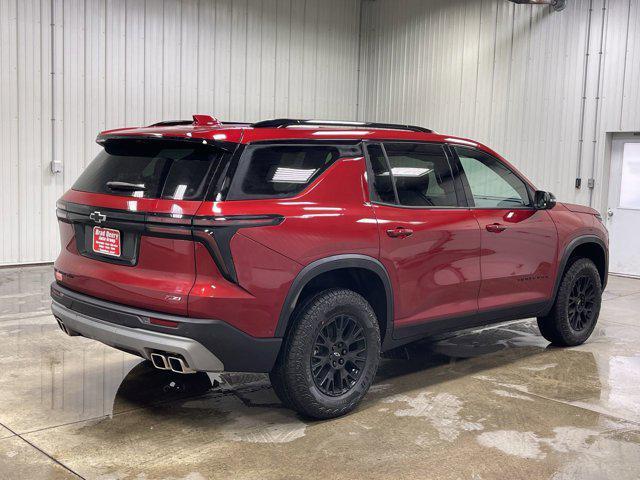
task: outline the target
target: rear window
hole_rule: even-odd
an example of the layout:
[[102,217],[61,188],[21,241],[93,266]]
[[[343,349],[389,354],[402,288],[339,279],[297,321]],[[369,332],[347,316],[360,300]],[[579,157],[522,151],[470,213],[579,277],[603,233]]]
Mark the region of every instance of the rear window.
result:
[[221,157],[221,151],[212,147],[188,142],[172,141],[108,140],[103,149],[82,173],[72,188],[79,191],[126,196],[182,200],[200,200],[204,198],[213,169]]
[[299,193],[340,156],[338,147],[326,145],[249,145],[244,151],[240,160],[227,196],[227,200],[236,200],[289,197]]

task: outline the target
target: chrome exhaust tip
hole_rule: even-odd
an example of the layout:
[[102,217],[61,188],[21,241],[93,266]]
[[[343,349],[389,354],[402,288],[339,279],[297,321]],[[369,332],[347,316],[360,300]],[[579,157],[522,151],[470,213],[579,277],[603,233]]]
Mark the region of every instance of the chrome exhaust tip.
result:
[[66,327],[59,318],[55,317],[55,319],[59,327],[65,334],[69,335],[69,332]]
[[169,370],[171,369],[167,360],[165,356],[161,354],[157,353],[153,353],[150,355],[153,366],[158,369],[163,370]]
[[73,337],[73,336],[77,336],[81,335],[79,333],[72,330],[67,327],[60,318],[56,317],[54,317],[60,329],[67,335]]
[[177,373],[186,374],[195,373],[196,371],[190,368],[187,364],[182,358],[170,356],[168,359],[169,366],[172,371]]

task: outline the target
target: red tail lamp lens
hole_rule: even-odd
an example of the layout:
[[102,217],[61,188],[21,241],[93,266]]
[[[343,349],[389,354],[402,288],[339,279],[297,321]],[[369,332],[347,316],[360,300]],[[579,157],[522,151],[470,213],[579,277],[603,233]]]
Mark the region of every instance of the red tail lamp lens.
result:
[[166,327],[172,328],[176,328],[179,326],[179,322],[155,318],[151,317],[149,320],[151,324]]

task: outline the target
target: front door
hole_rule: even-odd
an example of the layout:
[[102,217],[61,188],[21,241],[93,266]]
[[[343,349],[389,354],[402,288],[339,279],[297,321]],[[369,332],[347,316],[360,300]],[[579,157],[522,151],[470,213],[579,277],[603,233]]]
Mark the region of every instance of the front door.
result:
[[640,248],[638,248],[638,236],[640,229],[640,137],[621,136],[614,138],[612,145],[611,169],[608,202],[607,219],[607,225],[610,235],[610,261],[609,266],[610,272],[629,276],[640,277]]
[[555,263],[557,252],[557,231],[554,223],[547,211],[534,209],[528,187],[504,162],[480,150],[464,147],[453,147],[459,159],[468,198],[480,227],[482,252],[481,259],[482,280],[478,301],[480,311],[522,306],[544,302],[550,298],[553,285]]
[[469,209],[459,204],[458,198],[463,195],[459,182],[455,180],[443,145],[422,143],[390,143],[368,145],[369,171],[373,206],[380,233],[380,259],[389,273],[394,285],[395,337],[403,337],[422,332],[430,321],[440,318],[463,316],[477,312],[477,299],[480,283],[480,234],[477,222]]

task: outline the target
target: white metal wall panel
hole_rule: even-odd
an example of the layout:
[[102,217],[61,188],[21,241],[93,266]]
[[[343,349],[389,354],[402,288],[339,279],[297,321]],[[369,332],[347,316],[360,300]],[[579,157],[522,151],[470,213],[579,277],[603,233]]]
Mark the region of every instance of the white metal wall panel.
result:
[[1,238],[0,248],[3,258],[18,258],[20,254],[19,249],[19,236],[15,230],[19,223],[19,165],[18,134],[18,77],[17,73],[18,55],[16,46],[17,40],[17,3],[6,0],[0,0],[0,56],[0,116],[2,124],[0,130],[0,143],[3,152],[0,158],[0,166],[2,173],[0,177],[1,196],[0,217],[3,234]]
[[[640,83],[640,2],[636,1],[630,1],[628,10],[624,4],[617,6],[612,16],[615,14],[615,19],[624,26],[625,18],[627,21],[627,35],[625,41],[626,53],[623,66],[625,73],[623,89],[623,97],[621,121],[621,129],[629,131],[637,129],[640,124]],[[607,33],[613,36],[618,35],[621,33],[611,28]],[[615,45],[615,40],[608,43]],[[625,32],[624,27],[620,31]]]
[[[640,131],[640,0],[570,0],[564,12],[552,12],[548,7],[515,5],[502,0],[150,0],[0,0],[0,169],[0,264],[52,261],[59,249],[53,204],[99,149],[93,141],[98,130],[188,117],[195,112],[213,113],[224,119],[249,121],[276,116],[354,118],[422,124],[441,131],[475,138],[496,148],[542,187],[554,191],[560,199],[603,207],[606,200],[607,132]],[[49,174],[52,154],[64,163],[64,174]],[[582,177],[582,189],[573,187],[576,176]],[[587,187],[588,178],[595,178],[595,190]],[[53,97],[50,71],[56,76]],[[51,48],[51,17],[55,49]]]
[[[0,264],[52,261],[59,250],[55,202],[97,152],[95,134],[104,129],[147,124],[160,120],[190,118],[192,113],[210,113],[226,120],[253,121],[277,116],[355,118],[357,114],[358,66],[360,0],[0,0],[0,171]],[[53,175],[48,171],[53,151],[64,166],[63,174]],[[50,28],[52,12],[54,21],[54,48],[52,52]],[[51,94],[52,53],[55,94]]]
[[[417,123],[443,132],[471,137],[490,145],[524,171],[539,187],[553,191],[563,200],[604,207],[606,184],[607,132],[640,130],[640,0],[570,0],[563,12],[554,12],[548,7],[519,5],[503,0],[378,0],[363,2],[359,104],[359,119]],[[582,177],[582,189],[573,187],[577,176]],[[588,189],[588,178],[595,178],[595,190]]]

